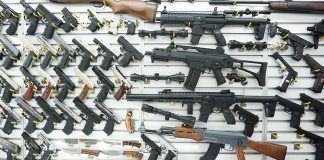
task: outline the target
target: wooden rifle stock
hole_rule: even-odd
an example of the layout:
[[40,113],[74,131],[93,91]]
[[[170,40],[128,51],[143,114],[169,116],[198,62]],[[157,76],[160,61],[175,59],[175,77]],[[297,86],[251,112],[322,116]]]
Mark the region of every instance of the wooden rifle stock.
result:
[[202,135],[200,133],[196,133],[192,128],[180,127],[176,127],[175,137],[179,138],[183,138],[192,139],[196,141],[201,141],[202,139]]
[[147,20],[153,22],[155,19],[155,17],[157,9],[157,4],[146,3],[145,1],[137,0],[123,0],[119,1],[113,0],[50,0],[51,2],[62,3],[103,3],[108,6],[112,9],[114,13],[128,13],[139,17],[145,20]]
[[[247,147],[273,158],[279,160],[284,160],[286,155],[287,147],[282,145],[275,144],[266,142],[260,142],[249,140],[247,142]],[[243,150],[242,151],[243,153]]]
[[245,156],[243,150],[243,148],[237,147],[235,148],[234,149],[236,153],[237,157],[238,160],[245,160]]
[[317,1],[307,2],[309,1],[305,1],[297,2],[299,1],[293,2],[294,1],[290,2],[289,1],[287,2],[283,1],[281,2],[271,2],[269,5],[270,9],[275,10],[289,11],[304,12],[308,12],[312,11],[319,12],[324,12],[324,2]]

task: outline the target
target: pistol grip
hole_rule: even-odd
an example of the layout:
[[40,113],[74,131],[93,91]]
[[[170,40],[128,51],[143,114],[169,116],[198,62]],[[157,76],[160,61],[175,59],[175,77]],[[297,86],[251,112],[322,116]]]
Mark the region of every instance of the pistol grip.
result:
[[14,127],[16,121],[15,120],[15,119],[10,116],[8,116],[6,120],[5,124],[2,130],[3,130],[4,133],[8,135],[11,134]]
[[67,120],[66,118],[66,123],[63,129],[62,130],[66,135],[70,135],[73,131],[74,127],[74,122],[73,118],[72,118],[68,116]]
[[100,67],[104,70],[109,70],[109,69],[112,65],[112,61],[113,61],[112,57],[108,55],[105,55],[103,60],[101,64],[100,63]]
[[317,143],[315,155],[315,160],[321,160],[324,156],[324,147],[323,143],[319,143],[318,145]]
[[58,67],[62,69],[68,66],[69,58],[70,56],[68,52],[69,51],[65,51],[60,61],[57,65]]
[[42,62],[41,61],[40,66],[43,70],[44,69],[49,66],[50,62],[52,58],[52,54],[51,51],[47,51],[47,53],[46,53],[44,58]]
[[109,136],[113,133],[114,129],[115,121],[111,120],[112,119],[108,117],[108,119],[105,126],[103,130],[107,135],[108,136]]
[[88,29],[92,32],[94,32],[100,29],[100,26],[97,24],[101,23],[97,20],[93,19],[91,19],[91,23],[88,25],[87,29]]
[[277,85],[277,89],[281,91],[282,92],[286,92],[286,90],[287,90],[289,85],[290,85],[292,78],[293,78],[291,74],[289,73],[288,75],[284,77],[279,85],[278,87]]
[[35,35],[35,31],[36,32],[39,20],[40,19],[34,16],[31,16],[29,20],[30,22],[30,24],[26,32],[27,32],[28,35]]
[[14,156],[14,154],[18,154],[10,151],[7,151],[7,160],[17,160],[16,156]]
[[88,119],[87,121],[86,119],[86,123],[83,129],[82,128],[82,132],[86,134],[86,135],[90,135],[93,131],[94,123],[93,121]]
[[8,54],[6,58],[4,60],[3,64],[2,64],[4,68],[8,70],[12,67],[15,60],[16,59],[20,57],[16,57],[16,56],[12,54]]
[[321,93],[323,88],[324,82],[324,73],[321,74],[323,75],[319,75],[315,81],[315,82],[312,88],[310,89],[314,92],[317,93]]
[[45,150],[41,158],[39,159],[42,160],[50,160],[52,156],[52,150],[47,149],[46,152]]
[[49,39],[51,39],[53,36],[55,29],[55,28],[52,24],[51,22],[47,22],[46,27],[42,35],[46,38]]
[[292,58],[293,59],[297,61],[300,61],[303,57],[303,50],[304,50],[303,46],[302,46],[298,44],[297,44],[293,47],[294,49],[294,54]]
[[9,20],[9,24],[10,22],[8,29],[7,27],[6,33],[9,35],[14,35],[16,32],[19,25],[19,19],[18,19],[14,17],[15,18],[10,18]]
[[210,106],[206,103],[202,103],[200,109],[200,115],[198,120],[202,122],[203,122],[207,123],[209,116],[213,111],[213,110],[212,106]]
[[117,92],[115,93],[114,98],[118,101],[122,98],[128,89],[128,87],[124,84],[122,84]]
[[5,86],[4,91],[2,96],[2,100],[7,103],[10,103],[11,99],[12,99],[13,95],[14,92],[10,90],[12,89],[9,83],[5,82]]
[[290,127],[295,128],[296,128],[296,129],[300,127],[301,115],[300,113],[296,113],[295,112],[291,113]]
[[132,61],[133,55],[131,54],[125,53],[122,57],[117,63],[121,66],[123,67],[127,67],[130,63],[131,59]]
[[159,153],[153,150],[150,152],[150,154],[148,160],[157,160],[157,159],[159,155]]
[[63,102],[66,97],[67,97],[69,90],[67,86],[68,85],[64,85],[59,92],[55,97],[60,101]]
[[32,63],[34,57],[37,56],[34,52],[30,52],[27,56],[24,62],[23,61],[23,66],[27,68],[30,67],[30,66]]
[[172,152],[170,150],[166,152],[168,153],[167,154],[164,159],[165,160],[173,160],[174,156],[175,157],[177,156]]
[[315,119],[314,124],[320,127],[323,127],[324,125],[324,112],[323,111],[321,112],[318,111],[316,114],[316,118]]
[[29,85],[24,95],[23,96],[24,99],[28,101],[29,101],[33,98],[34,92],[34,85],[33,84],[29,84]]
[[219,153],[221,147],[223,147],[223,145],[221,144],[214,143],[210,143],[210,144],[206,153],[201,157],[200,156],[200,160],[215,160],[217,157]]
[[252,124],[245,124],[245,128],[243,132],[246,136],[251,137],[253,135],[254,131],[254,125]]
[[216,80],[218,86],[222,84],[226,83],[226,81],[221,71],[221,68],[214,67],[212,70],[214,74],[214,76]]
[[193,25],[192,30],[192,36],[190,42],[193,44],[198,44],[202,35],[204,34],[204,30],[203,30],[201,25]]
[[85,56],[82,56],[81,62],[79,63],[78,68],[82,71],[84,71],[88,69],[90,65],[91,59],[91,57],[87,55],[83,55]]
[[47,117],[47,122],[45,124],[43,128],[43,131],[48,134],[52,132],[54,130],[54,126],[55,120],[50,114],[48,118]]
[[103,87],[102,85],[102,88],[98,94],[97,97],[98,102],[102,102],[100,103],[104,102],[107,96],[109,91],[109,87],[106,86],[108,85],[104,85]]
[[25,131],[30,134],[32,134],[36,129],[36,123],[34,123],[38,120],[36,118],[32,117],[31,116],[28,120],[27,127],[26,125]]
[[26,157],[24,158],[27,160],[36,160],[35,156],[33,155],[35,154],[33,150],[29,150],[29,151]]

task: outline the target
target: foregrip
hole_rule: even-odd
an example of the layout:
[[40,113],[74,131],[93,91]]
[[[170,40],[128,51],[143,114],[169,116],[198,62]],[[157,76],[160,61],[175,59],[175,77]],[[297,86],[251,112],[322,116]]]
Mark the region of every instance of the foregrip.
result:
[[70,135],[73,131],[74,127],[74,122],[73,117],[72,119],[69,115],[67,119],[66,118],[66,123],[63,129],[62,130],[66,135]]
[[91,58],[88,54],[84,54],[86,55],[82,56],[81,62],[79,63],[78,68],[82,71],[83,71],[87,70],[90,65],[91,59]]
[[7,103],[10,103],[11,99],[12,99],[13,95],[14,92],[12,91],[13,89],[10,85],[9,83],[5,82],[5,86],[4,91],[1,98],[2,98],[3,101]]
[[43,131],[48,134],[52,132],[54,130],[55,118],[54,120],[53,116],[49,115],[48,119],[47,117],[47,122],[45,124],[43,128]]
[[36,129],[36,123],[34,122],[37,122],[37,119],[32,116],[30,116],[30,118],[28,120],[27,127],[26,125],[25,131],[30,134],[34,132]]
[[315,160],[322,160],[324,157],[324,142],[322,142],[317,144],[316,143],[316,147]]
[[46,27],[42,35],[46,38],[49,39],[51,39],[53,36],[55,29],[55,28],[52,24],[51,22],[47,22]]
[[39,18],[34,16],[31,16],[29,20],[30,22],[30,24],[26,32],[27,32],[28,35],[35,35],[35,34],[39,20]]
[[159,153],[153,150],[151,150],[148,160],[157,160],[157,159],[159,155]]
[[45,55],[44,59],[43,60],[40,64],[40,66],[43,70],[44,69],[49,66],[50,62],[52,58],[52,54],[51,51],[48,51]]
[[300,127],[301,115],[300,113],[293,112],[291,113],[292,115],[291,116],[290,127],[295,128],[296,128],[296,129]]
[[115,121],[108,117],[108,119],[105,126],[103,130],[107,135],[108,136],[109,136],[113,133],[114,129]]
[[35,53],[31,52],[27,55],[27,56],[24,62],[23,61],[23,66],[26,68],[30,67],[31,63],[32,65],[33,57],[36,56]]
[[210,143],[209,147],[206,153],[201,157],[200,156],[200,160],[215,160],[219,153],[220,149],[223,145],[221,144],[214,143]]
[[201,71],[192,69],[193,68],[190,68],[187,78],[184,84],[184,87],[193,91],[195,90],[197,84],[200,77]]
[[93,132],[94,122],[92,120],[88,119],[87,121],[86,119],[86,123],[83,129],[82,130],[83,133],[87,135],[89,135]]
[[132,54],[125,53],[122,57],[117,63],[121,66],[123,67],[127,67],[132,59],[133,58]]
[[9,24],[10,22],[8,29],[7,27],[6,33],[9,35],[14,35],[16,32],[19,25],[19,17],[18,19],[15,17],[9,19]]
[[167,155],[165,156],[164,160],[173,160],[173,159],[176,155],[172,152],[171,151],[167,151]]
[[8,116],[5,123],[3,128],[2,131],[6,134],[8,135],[11,134],[13,129],[16,122],[14,118],[10,116]]
[[52,155],[52,150],[47,149],[49,150],[44,151],[42,157],[41,156],[40,160],[50,160]]

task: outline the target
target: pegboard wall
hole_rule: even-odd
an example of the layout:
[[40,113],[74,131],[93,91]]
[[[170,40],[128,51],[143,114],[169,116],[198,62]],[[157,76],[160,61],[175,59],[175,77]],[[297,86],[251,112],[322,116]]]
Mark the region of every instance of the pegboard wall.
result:
[[[323,101],[324,93],[315,94],[310,90],[315,80],[304,60],[298,62],[291,59],[293,52],[291,47],[286,51],[280,53],[283,57],[298,73],[298,82],[288,88],[286,93],[278,91],[276,87],[282,79],[278,65],[271,56],[274,52],[270,50],[258,51],[254,50],[248,51],[231,50],[224,46],[225,53],[239,59],[268,62],[266,86],[260,87],[255,79],[250,74],[240,73],[247,76],[249,82],[245,87],[238,83],[230,84],[228,83],[218,86],[212,74],[202,74],[195,91],[218,91],[229,89],[239,95],[273,96],[279,95],[300,104],[299,93],[305,93],[316,99]],[[283,111],[283,106],[278,105],[274,118],[265,117],[262,104],[247,103],[244,107],[260,117],[260,121],[251,139],[267,141],[286,145],[288,149],[286,159],[295,160],[314,159],[315,147],[309,143],[309,139],[296,137],[295,129],[289,127],[291,115]],[[126,30],[122,28],[118,31],[118,35],[107,34],[109,29],[104,27],[93,33],[79,25],[78,29],[66,34],[61,28],[56,31],[75,49],[71,40],[76,37],[82,39],[91,46],[96,48],[92,40],[96,38],[112,46],[119,53],[119,47],[117,39],[121,34],[141,52],[150,51],[156,47],[166,48],[171,42],[169,36],[159,36],[155,39],[141,38],[136,35],[126,35]],[[141,140],[139,131],[132,134],[127,132],[124,121],[120,125],[116,125],[112,135],[107,136],[102,130],[106,122],[101,123],[95,126],[94,131],[90,136],[86,136],[81,130],[85,123],[77,124],[72,134],[67,136],[60,130],[64,127],[64,122],[56,126],[54,131],[46,136],[59,147],[66,145],[63,139],[72,139],[121,140]],[[132,110],[136,130],[144,120],[147,129],[157,129],[163,126],[177,126],[182,124],[175,120],[165,121],[164,117],[140,112],[143,102],[137,101],[128,101],[124,98],[120,101],[114,100],[113,95],[109,95],[104,103],[111,108],[121,117],[125,118],[127,111]],[[282,13],[277,12],[270,15],[260,15],[277,22],[282,27],[288,29],[309,41],[314,40],[306,28],[320,22],[324,18],[324,14]],[[128,67],[120,68],[123,74],[128,78],[133,73],[149,75],[156,73],[163,75],[169,75],[181,72],[187,75],[189,70],[185,63],[178,62],[151,62],[150,56],[146,56],[140,61],[132,62]],[[107,19],[120,20],[120,15],[113,15],[111,8],[97,8],[89,4],[56,4],[43,0],[25,0],[34,8],[40,3],[61,18],[60,12],[63,7],[67,7],[71,12],[75,12],[80,23],[89,23],[87,16],[87,8],[93,8],[101,16]],[[166,137],[179,151],[178,160],[196,160],[207,151],[208,144],[194,142],[189,140]],[[213,11],[215,6],[209,5],[207,1],[198,0],[192,3],[181,0],[177,0],[173,3],[163,2],[158,8],[158,15],[166,5],[168,11],[198,12],[203,11]],[[156,93],[164,89],[171,89],[175,91],[187,91],[182,84],[174,83],[168,84],[163,81],[151,81],[148,85],[139,80],[138,82],[131,82],[133,86],[131,93]],[[237,113],[235,116],[237,121],[236,125],[227,125],[222,114],[212,114],[207,123],[197,122],[197,126],[215,130],[238,131],[243,131],[245,123],[239,122]],[[227,41],[236,40],[244,42],[251,41],[256,41],[253,34],[253,30],[242,26],[232,26],[228,25],[221,30]],[[72,101],[74,97],[79,95],[82,89],[82,84],[79,84],[77,76],[72,69],[72,66],[78,66],[81,57],[77,57],[64,71],[78,87],[68,95],[65,103],[77,113],[80,112],[75,106]],[[324,137],[324,129],[314,125],[315,113],[311,112],[306,108],[305,114],[301,120],[301,128]],[[15,97],[25,93],[26,89],[19,68],[26,56],[22,57],[11,69],[5,72],[22,87],[18,94],[14,94]],[[16,126],[11,134],[7,135],[0,131],[0,136],[18,144],[23,145],[21,134],[27,122],[26,118]],[[120,157],[109,157],[105,155],[94,157],[65,153],[60,151],[51,159],[124,159]],[[186,107],[181,108],[181,103],[165,103],[149,102],[150,105],[186,116]],[[304,53],[310,54],[316,60],[324,66],[324,41],[320,40],[319,49],[306,49]],[[254,5],[223,6],[217,6],[219,11],[233,9],[245,10],[245,8],[263,10],[268,8],[266,6]],[[213,36],[209,34],[202,37],[198,46],[212,48],[216,48],[216,42]],[[93,100],[100,91],[100,87],[97,84],[95,89],[88,96],[85,102],[94,112],[99,113],[98,109],[94,106]],[[139,19],[139,25],[137,29],[154,30],[160,30],[160,23],[148,23]],[[246,159],[253,160],[261,160],[272,159],[245,148]],[[222,150],[217,159],[235,160],[236,156],[233,151]],[[18,0],[2,0],[19,13],[22,13],[23,9]],[[54,60],[46,71],[55,80],[59,79],[52,68],[59,62]],[[271,38],[267,34],[263,40],[272,45],[282,41],[280,37]],[[188,38],[178,38],[172,39],[177,44],[190,45],[190,34]],[[11,42],[21,50],[20,42],[16,35],[10,36],[6,35]],[[95,84],[97,78],[90,68],[84,72]],[[39,74],[35,68],[39,65],[39,61],[29,68],[32,74],[39,78]],[[22,18],[17,33],[25,33],[26,27]],[[9,104],[15,111],[20,112],[20,108],[13,99]],[[46,121],[43,121],[32,135],[34,137],[41,131]],[[105,144],[95,146],[102,149],[118,150],[122,148],[112,148]],[[40,43],[32,36],[27,36],[32,43],[39,47]],[[199,117],[199,106],[194,104],[194,116]],[[104,71],[104,74],[109,76],[112,81],[115,75],[110,71]],[[102,60],[101,56],[90,66],[98,66]],[[31,100],[29,104],[40,110],[35,100]],[[41,34],[45,26],[41,24],[36,31]],[[27,154],[27,150],[23,146],[20,158]],[[144,159],[148,158],[149,152],[143,148]],[[167,30],[178,30],[184,28],[178,27],[167,27]],[[48,103],[55,108],[53,100],[54,93]],[[0,159],[6,159],[5,152],[0,152]],[[271,139],[271,133],[277,133],[277,139]],[[3,35],[8,25],[3,25],[1,32]],[[49,41],[56,47],[56,43],[53,39]],[[1,129],[6,121],[2,120],[0,125]],[[223,74],[232,71],[224,69]],[[153,135],[149,135],[154,140],[158,140]],[[128,15],[123,15],[129,18],[137,19]],[[300,148],[296,148],[295,144],[300,144]],[[42,94],[36,92],[36,96]]]

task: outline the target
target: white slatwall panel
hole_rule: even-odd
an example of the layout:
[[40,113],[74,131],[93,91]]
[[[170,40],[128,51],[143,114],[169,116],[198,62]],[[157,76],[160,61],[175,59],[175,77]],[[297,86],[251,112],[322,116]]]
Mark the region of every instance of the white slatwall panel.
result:
[[[292,47],[281,54],[299,74],[298,83],[290,87],[286,93],[282,93],[275,89],[281,79],[277,64],[270,56],[274,52],[268,49],[262,52],[252,51],[239,52],[238,50],[230,50],[225,46],[225,53],[237,58],[268,62],[267,85],[263,88],[258,86],[257,82],[251,75],[247,75],[249,81],[248,85],[244,87],[239,84],[225,84],[218,87],[213,76],[209,74],[202,75],[197,86],[197,91],[219,91],[223,89],[230,89],[238,94],[253,95],[266,95],[273,96],[277,94],[298,102],[299,93],[304,93],[324,101],[324,93],[316,94],[309,90],[314,82],[314,76],[310,73],[307,64],[303,61],[297,62],[289,58],[293,51]],[[248,104],[245,108],[260,116],[261,121],[255,130],[252,140],[266,140],[288,146],[287,159],[301,160],[306,159],[314,159],[315,147],[309,144],[309,140],[296,138],[295,129],[289,127],[290,114],[285,113],[282,106],[278,105],[275,117],[271,118],[265,118],[262,104]],[[161,126],[174,126],[181,124],[175,120],[166,121],[160,116],[140,112],[142,102],[129,102],[124,99],[117,103],[110,94],[105,103],[121,116],[125,117],[127,110],[133,110],[136,128],[140,127],[140,123],[144,120],[147,128],[157,129]],[[55,131],[48,135],[53,142],[61,146],[64,138],[99,139],[123,140],[126,136],[128,140],[140,140],[140,135],[137,131],[133,134],[127,133],[124,122],[115,126],[115,132],[108,138],[105,133],[101,131],[106,122],[96,125],[93,133],[89,137],[80,132],[84,124],[78,124],[72,134],[67,137],[61,130],[65,123],[58,125]],[[274,13],[270,15],[260,17],[267,17],[279,23],[281,27],[286,28],[312,42],[312,38],[305,28],[319,22],[324,18],[323,14],[281,13]],[[128,68],[120,68],[128,78],[131,73],[146,74],[153,74],[157,72],[168,75],[180,72],[187,74],[189,69],[185,64],[174,62],[159,62],[151,63],[150,57],[145,56],[143,60],[138,62],[132,62]],[[79,22],[89,23],[86,13],[87,8],[93,8],[108,19],[120,19],[119,15],[114,15],[109,8],[102,9],[93,7],[89,4],[66,5],[51,3],[46,0],[27,0],[34,8],[39,3],[43,3],[48,9],[60,17],[59,12],[65,6],[71,11],[80,15]],[[97,38],[112,45],[118,51],[117,36],[106,34],[108,29],[104,28],[94,34],[80,26],[77,30],[67,33],[59,28],[58,33],[68,42],[72,44],[71,40],[75,37],[81,38],[94,47],[92,40]],[[179,151],[179,159],[197,160],[207,150],[208,144],[204,143],[197,143],[189,140],[172,138],[167,137]],[[184,0],[176,0],[176,3],[163,2],[158,8],[159,12],[163,10],[163,6],[167,6],[167,11],[213,11],[215,6],[210,6],[206,0],[189,3]],[[143,53],[151,50],[155,47],[166,47],[171,42],[168,36],[155,39],[143,39],[135,35],[125,35],[126,31],[121,29],[121,34]],[[162,81],[151,81],[150,85],[142,82],[133,82],[133,88],[132,93],[156,93],[165,88],[171,88],[175,90],[187,90],[177,83],[167,84]],[[227,125],[221,114],[212,114],[207,124],[197,122],[197,126],[205,127],[216,130],[240,131],[244,130],[244,124],[239,121],[236,114],[237,125]],[[255,41],[253,31],[242,26],[226,26],[222,29],[227,41],[234,39],[240,41]],[[314,125],[315,114],[306,109],[306,113],[302,118],[301,126],[305,129],[324,137],[324,129]],[[77,77],[70,67],[64,70],[77,85],[76,90],[70,94],[65,102],[69,107],[78,112],[71,100],[81,91],[81,84],[77,84]],[[21,136],[22,128],[28,121],[24,120],[14,130],[11,135],[7,135],[0,131],[0,135],[18,144],[22,144]],[[181,114],[186,115],[186,108],[182,108],[181,104],[159,103],[149,103],[157,107]],[[320,40],[319,50],[307,49],[305,53],[311,54],[317,61],[324,65],[323,51],[324,47],[324,41]],[[18,61],[8,74],[20,85],[24,87],[19,68],[23,61]],[[211,34],[202,37],[198,46],[214,48],[216,43]],[[73,155],[60,152],[54,159],[91,159],[96,158],[83,155]],[[255,5],[247,6],[217,6],[220,11],[227,9],[266,9],[266,6],[259,6]],[[158,23],[147,23],[141,20],[138,29],[157,30],[161,27]],[[270,159],[248,149],[244,151],[248,160]],[[217,159],[236,160],[235,152],[222,150]],[[11,7],[20,13],[23,11],[23,7],[19,4],[19,0],[3,0]],[[98,113],[92,102],[101,88],[97,88],[89,96],[86,103],[91,109]],[[281,41],[279,35],[272,39],[267,36],[263,39],[271,45]],[[180,38],[173,39],[176,44],[189,44],[190,37],[184,39]],[[95,82],[97,76],[89,69],[85,73]],[[20,48],[18,39],[15,35],[8,38]],[[46,71],[55,79],[59,79],[51,68]],[[10,106],[17,111],[21,111],[12,99]],[[199,106],[194,107],[194,116],[199,117]],[[301,143],[302,148],[298,150],[293,149],[295,143]],[[104,72],[110,79],[114,79],[112,71]],[[271,139],[271,133],[278,133],[278,139]],[[40,44],[34,37],[30,37],[35,46]],[[31,135],[35,137],[45,122]],[[41,33],[45,26],[39,25],[37,32]],[[32,66],[31,71],[35,76],[40,76]],[[24,32],[26,28],[19,26],[18,33]],[[78,65],[80,56],[75,62],[70,63],[71,66]],[[90,65],[100,65],[101,57],[95,62]],[[100,155],[97,159],[107,159],[106,155]],[[23,87],[18,94],[23,94],[27,88]],[[33,99],[30,103],[34,107],[38,106]],[[1,152],[0,159],[6,158],[5,153]],[[5,35],[6,24],[0,32]],[[145,151],[144,160],[148,158],[149,153]],[[26,149],[23,148],[22,155],[27,155]],[[167,30],[183,28],[169,27]],[[51,99],[48,104],[55,106]],[[109,159],[122,159],[115,157],[110,157]],[[53,61],[53,66],[59,62]],[[4,121],[2,121],[0,127],[3,127]],[[155,141],[155,136],[149,136]],[[224,70],[224,74],[231,70]],[[39,65],[38,61],[33,65]]]

